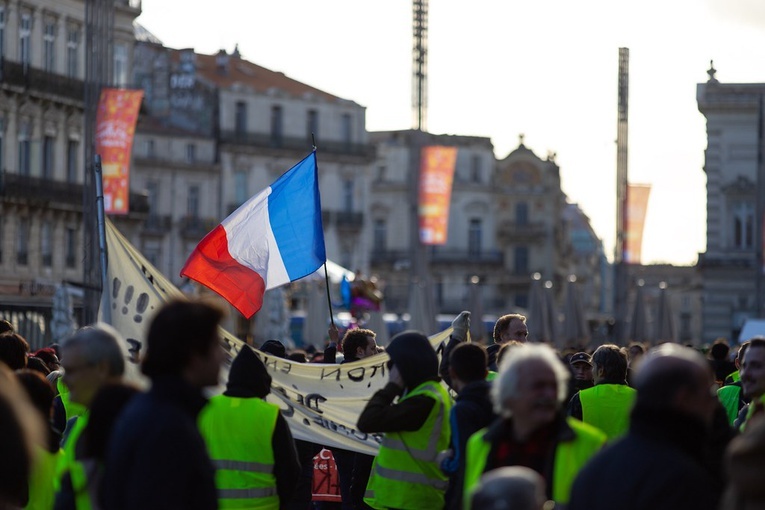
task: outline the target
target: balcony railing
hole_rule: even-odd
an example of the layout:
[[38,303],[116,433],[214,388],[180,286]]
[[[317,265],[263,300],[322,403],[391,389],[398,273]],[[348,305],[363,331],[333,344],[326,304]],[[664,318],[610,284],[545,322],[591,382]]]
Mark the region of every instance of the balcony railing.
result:
[[335,226],[339,229],[347,229],[359,230],[363,225],[364,216],[362,212],[357,212],[335,211],[324,210],[322,213],[322,222],[324,227]]
[[28,92],[63,97],[80,103],[84,102],[84,82],[81,80],[31,67],[18,62],[0,59],[0,83],[24,88]]
[[470,249],[466,250],[454,249],[446,249],[436,248],[431,253],[430,260],[434,263],[463,263],[497,264],[501,265],[504,261],[504,253],[500,250],[490,249],[492,250],[478,250]]
[[156,215],[150,214],[144,222],[143,233],[151,235],[162,235],[167,232],[172,228],[172,218],[167,215]]
[[[257,148],[265,148],[303,151],[307,153],[311,148],[311,141],[306,137],[274,136],[270,134],[254,133],[245,133],[232,130],[222,130],[221,135],[221,140],[226,143],[242,144]],[[374,157],[375,150],[373,145],[339,141],[317,141],[318,152],[369,157]]]
[[546,227],[542,222],[532,223],[522,223],[507,221],[500,224],[498,230],[498,235],[510,241],[527,240],[537,240],[542,241],[546,235]]
[[182,236],[188,239],[201,239],[215,227],[217,223],[213,218],[204,218],[196,216],[186,216],[179,221],[179,229]]

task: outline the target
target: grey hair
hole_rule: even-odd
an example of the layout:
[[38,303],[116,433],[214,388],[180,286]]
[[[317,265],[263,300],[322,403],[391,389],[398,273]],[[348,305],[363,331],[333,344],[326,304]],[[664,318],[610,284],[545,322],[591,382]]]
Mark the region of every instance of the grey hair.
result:
[[79,347],[87,363],[91,365],[96,365],[107,361],[110,376],[123,376],[125,369],[125,354],[121,346],[125,344],[121,336],[111,325],[99,322],[93,325],[83,327],[62,342],[62,350]]
[[510,412],[505,405],[508,399],[517,397],[522,368],[530,361],[541,361],[550,367],[554,372],[558,385],[557,399],[560,404],[564,401],[568,393],[568,384],[570,373],[554,350],[546,344],[538,344],[526,343],[513,348],[507,354],[503,360],[498,375],[493,383],[491,392],[495,411],[499,416],[510,417]]

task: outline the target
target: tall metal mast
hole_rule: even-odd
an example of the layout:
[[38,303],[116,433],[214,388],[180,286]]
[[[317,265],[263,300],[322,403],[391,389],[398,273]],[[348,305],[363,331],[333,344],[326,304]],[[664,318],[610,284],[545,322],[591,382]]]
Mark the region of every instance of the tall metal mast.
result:
[[629,84],[629,48],[619,48],[618,93],[617,150],[616,185],[616,238],[614,258],[615,275],[614,282],[614,313],[615,319],[614,340],[618,342],[626,340],[626,329],[628,282],[626,251],[628,188],[628,106]]
[[84,109],[85,137],[84,144],[85,154],[83,188],[83,281],[84,287],[83,320],[86,325],[96,320],[101,290],[101,275],[99,265],[98,237],[97,228],[95,176],[94,169],[96,113],[102,87],[111,83],[112,51],[114,24],[114,0],[85,0],[85,86]]
[[428,0],[413,0],[413,36],[412,97],[413,119],[413,128],[422,131],[427,131],[427,60],[428,38]]

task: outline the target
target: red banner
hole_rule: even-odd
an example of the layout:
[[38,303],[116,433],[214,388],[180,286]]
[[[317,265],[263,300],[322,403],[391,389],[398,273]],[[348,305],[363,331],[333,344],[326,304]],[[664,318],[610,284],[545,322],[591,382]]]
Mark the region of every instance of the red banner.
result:
[[314,471],[312,489],[312,501],[342,502],[336,464],[331,451],[323,448],[313,459],[314,463]]
[[95,152],[101,156],[104,194],[104,208],[106,214],[127,214],[129,209],[129,167],[136,122],[144,91],[106,88],[101,91],[96,120]]
[[420,239],[423,244],[432,245],[442,245],[446,243],[450,200],[457,153],[457,147],[434,146],[422,147],[420,167],[419,194],[419,219]]
[[625,236],[626,234],[626,244],[625,263],[641,264],[643,232],[651,186],[644,184],[629,184],[628,189],[627,222]]

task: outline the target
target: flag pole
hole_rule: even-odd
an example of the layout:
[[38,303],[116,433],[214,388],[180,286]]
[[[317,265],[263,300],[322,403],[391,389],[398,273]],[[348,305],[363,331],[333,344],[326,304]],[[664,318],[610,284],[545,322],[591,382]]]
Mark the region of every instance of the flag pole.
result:
[[[102,291],[101,301],[103,304],[103,294],[109,292],[108,287],[107,257],[106,246],[104,199],[102,173],[101,156],[97,153],[94,157],[95,182],[96,188],[96,200],[97,218],[99,249],[101,271]],[[111,306],[102,306],[102,320],[108,324],[111,324]]]
[[[326,255],[325,257],[324,268],[326,287],[328,307],[329,308],[331,324],[333,329],[337,329],[335,324],[334,319],[331,301],[330,288],[330,283],[329,279],[327,266],[326,261]],[[317,148],[315,142],[315,136],[313,132],[311,133],[312,139],[312,150],[314,154],[314,160],[315,160],[317,175],[318,173],[318,159],[316,156],[316,152]],[[322,236],[323,234],[323,228],[322,230]]]

